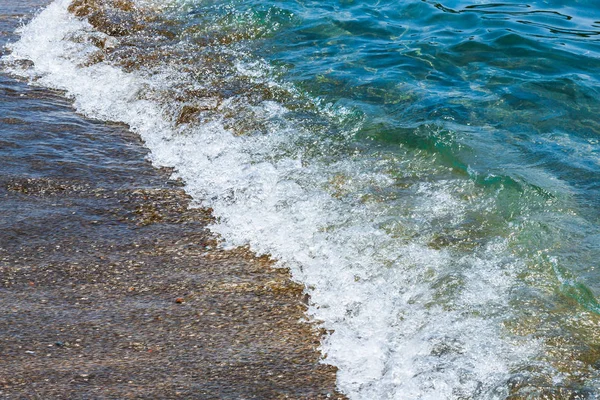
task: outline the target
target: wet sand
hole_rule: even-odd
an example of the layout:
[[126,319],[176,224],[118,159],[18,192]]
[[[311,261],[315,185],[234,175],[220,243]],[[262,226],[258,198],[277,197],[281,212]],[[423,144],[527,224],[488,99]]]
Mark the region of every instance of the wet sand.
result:
[[[170,171],[154,169],[145,159],[146,151],[139,139],[123,126],[90,121],[74,113],[69,102],[59,93],[30,86],[0,74],[0,276],[0,399],[115,399],[136,398],[159,399],[179,398],[210,399],[343,398],[335,390],[335,369],[320,363],[319,334],[314,325],[302,322],[306,305],[302,287],[292,282],[287,271],[273,268],[271,260],[258,258],[245,249],[219,250],[216,238],[205,228],[212,218],[209,209],[188,209],[190,200],[178,182],[169,180]],[[20,15],[29,18],[34,7],[45,2],[11,0],[0,5],[0,30],[5,33],[13,30]]]

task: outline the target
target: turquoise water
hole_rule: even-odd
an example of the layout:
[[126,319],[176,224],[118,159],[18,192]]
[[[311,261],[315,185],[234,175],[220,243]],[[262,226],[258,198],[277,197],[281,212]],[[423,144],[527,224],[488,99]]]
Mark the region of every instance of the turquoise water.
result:
[[[285,2],[250,1],[241,3],[191,3],[185,17],[190,26],[204,26],[218,14],[242,31],[261,28],[251,39],[251,49],[280,69],[284,79],[325,102],[351,109],[363,116],[363,127],[354,135],[359,147],[374,151],[398,152],[398,150],[431,154],[441,166],[449,167],[454,177],[470,179],[486,190],[506,192],[496,211],[499,222],[512,222],[539,213],[539,230],[552,231],[548,236],[536,231],[536,245],[557,258],[556,278],[586,286],[596,297],[600,294],[600,277],[597,270],[600,253],[600,124],[597,117],[600,104],[600,9],[591,1],[555,1],[486,3],[482,2],[385,1]],[[597,303],[589,296],[579,298],[585,307],[598,311]]]
[[324,361],[339,367],[338,387],[354,399],[597,398],[600,392],[600,200],[600,8],[590,1],[471,2],[467,1],[328,1],[136,1],[137,14],[118,18],[145,21],[142,28],[117,35],[99,31],[65,11],[69,1],[58,0],[22,31],[5,62],[8,70],[37,84],[65,90],[79,111],[93,118],[125,122],[146,141],[156,165],[173,166],[199,204],[212,207],[218,222],[211,228],[223,238],[223,246],[250,245],[256,252],[270,254],[306,286],[312,302],[308,313],[332,333],[323,340]]
[[560,258],[557,273],[588,287],[595,296],[600,295],[600,281],[597,269],[600,256],[600,124],[597,117],[600,99],[600,9],[591,1],[542,1],[493,3],[462,1],[408,1],[330,2],[290,1],[198,2],[177,9],[189,30],[197,29],[186,40],[210,37],[216,15],[220,31],[223,25],[246,38],[243,45],[276,67],[282,79],[323,102],[361,114],[362,126],[355,134],[356,145],[366,151],[397,153],[404,157],[404,151],[431,154],[440,166],[449,167],[454,177],[469,179],[486,190],[506,192],[495,213],[502,222],[511,222],[538,212],[541,226],[553,233],[536,239],[540,248],[559,247],[548,253]]

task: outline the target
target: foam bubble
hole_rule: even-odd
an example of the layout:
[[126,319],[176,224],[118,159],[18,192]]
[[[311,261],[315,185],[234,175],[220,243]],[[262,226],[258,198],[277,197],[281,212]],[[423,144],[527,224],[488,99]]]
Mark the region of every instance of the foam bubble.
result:
[[[79,111],[90,117],[126,123],[145,140],[155,166],[173,166],[186,183],[186,190],[201,204],[212,207],[218,222],[210,228],[224,239],[224,246],[250,245],[257,253],[271,254],[306,286],[312,300],[308,314],[333,333],[321,343],[325,361],[339,367],[338,386],[354,399],[392,398],[396,399],[503,398],[507,393],[505,382],[512,367],[534,352],[535,342],[523,343],[531,349],[526,351],[502,331],[502,321],[509,312],[509,293],[522,264],[510,256],[506,239],[495,238],[466,252],[443,245],[431,245],[432,240],[452,243],[453,235],[440,239],[439,226],[465,226],[468,213],[484,209],[490,200],[466,203],[464,193],[483,198],[479,188],[460,178],[434,178],[445,174],[424,155],[402,160],[353,147],[347,129],[334,138],[298,124],[284,104],[269,100],[248,107],[267,129],[264,134],[238,135],[226,128],[222,118],[217,117],[187,126],[175,126],[171,107],[155,95],[185,81],[185,76],[164,66],[152,71],[127,72],[104,61],[86,67],[83,62],[92,50],[87,42],[68,39],[93,31],[91,25],[67,13],[68,0],[57,0],[21,30],[22,40],[12,45],[7,61],[27,58],[36,64],[32,71],[10,67],[12,72],[31,78],[32,82],[66,91]],[[236,74],[267,81],[270,75],[261,59],[246,63],[240,60],[235,65]],[[323,118],[342,120],[349,112],[314,102]],[[433,179],[399,188],[399,182],[417,173],[433,175]],[[230,98],[219,104],[220,111],[234,107],[238,98]],[[411,163],[418,163],[420,171],[410,168]],[[393,164],[395,175],[388,172]]]

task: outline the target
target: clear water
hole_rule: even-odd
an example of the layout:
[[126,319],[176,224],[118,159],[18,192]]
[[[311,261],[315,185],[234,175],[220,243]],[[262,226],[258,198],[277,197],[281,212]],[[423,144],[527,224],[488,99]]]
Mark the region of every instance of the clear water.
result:
[[197,202],[212,207],[219,222],[211,228],[222,236],[224,246],[250,245],[256,252],[270,254],[306,285],[312,304],[308,313],[331,332],[322,342],[323,361],[338,366],[338,387],[352,399],[385,399],[597,398],[600,393],[600,214],[600,9],[593,1],[505,1],[501,3],[474,1],[278,1],[138,0],[135,20],[144,22],[144,28],[110,37],[67,12],[68,0],[57,0],[20,32],[21,40],[10,45],[3,67],[38,84],[64,90],[80,112],[97,119],[125,122],[144,139],[156,164],[174,167]]

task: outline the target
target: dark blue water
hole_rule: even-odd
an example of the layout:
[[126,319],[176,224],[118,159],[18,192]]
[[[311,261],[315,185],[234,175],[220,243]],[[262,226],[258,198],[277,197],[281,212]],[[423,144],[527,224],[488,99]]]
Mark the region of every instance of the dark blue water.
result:
[[332,333],[322,342],[327,361],[339,367],[338,386],[353,399],[525,398],[597,398],[600,392],[600,165],[600,7],[589,1],[470,2],[464,1],[210,1],[136,2],[139,14],[118,16],[148,25],[119,35],[96,23],[95,28],[67,13],[68,0],[58,0],[27,27],[6,62],[9,70],[42,85],[67,91],[80,112],[98,119],[125,122],[146,141],[155,164],[174,167],[194,198],[213,209],[218,222],[213,228],[228,245],[250,245],[256,252],[272,254],[304,284],[313,301],[309,314]]

